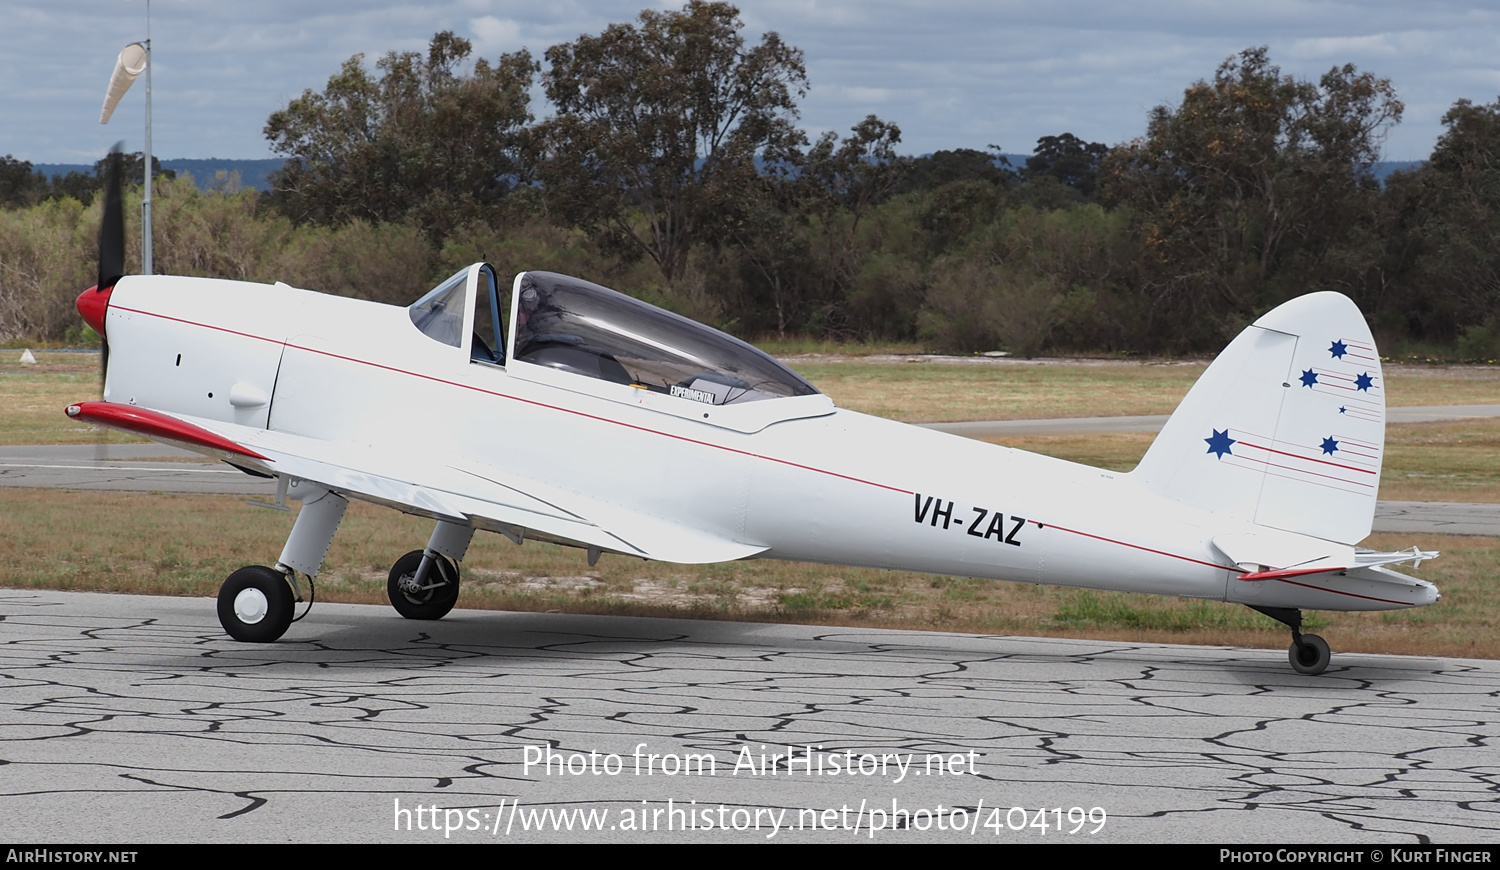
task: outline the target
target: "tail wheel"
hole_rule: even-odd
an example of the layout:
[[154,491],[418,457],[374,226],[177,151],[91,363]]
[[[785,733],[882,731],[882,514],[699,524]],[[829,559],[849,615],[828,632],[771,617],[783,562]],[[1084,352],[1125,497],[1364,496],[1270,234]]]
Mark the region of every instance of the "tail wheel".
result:
[[425,582],[420,586],[414,581],[423,556],[423,550],[414,550],[398,559],[391,570],[388,581],[388,597],[394,608],[404,617],[409,619],[434,620],[442,618],[454,607],[459,593],[459,570],[455,564],[441,555],[435,557]]
[[217,608],[221,624],[227,633],[236,640],[244,642],[267,643],[275,641],[283,635],[293,620],[294,610],[294,597],[288,579],[276,570],[262,566],[247,566],[230,575],[221,587],[218,597]]
[[1331,654],[1329,646],[1320,636],[1303,634],[1289,648],[1289,663],[1299,673],[1309,675],[1318,675],[1325,671],[1330,662]]

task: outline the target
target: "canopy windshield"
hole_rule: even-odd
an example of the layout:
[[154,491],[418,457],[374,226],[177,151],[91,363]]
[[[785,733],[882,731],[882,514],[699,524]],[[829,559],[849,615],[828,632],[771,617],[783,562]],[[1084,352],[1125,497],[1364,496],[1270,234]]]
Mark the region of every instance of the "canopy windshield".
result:
[[463,334],[465,293],[470,268],[466,268],[456,273],[408,307],[409,316],[413,324],[431,339],[460,348]]
[[792,396],[815,395],[818,391],[795,373],[765,353],[729,335],[595,284],[551,272],[526,272],[519,281],[515,314],[514,359],[713,405],[734,404]]

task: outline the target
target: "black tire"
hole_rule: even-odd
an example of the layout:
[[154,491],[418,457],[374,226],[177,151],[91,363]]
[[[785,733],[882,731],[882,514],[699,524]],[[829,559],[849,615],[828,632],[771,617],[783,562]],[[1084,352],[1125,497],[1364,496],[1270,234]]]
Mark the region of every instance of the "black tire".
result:
[[413,593],[402,590],[401,583],[413,579],[422,561],[423,550],[414,550],[398,559],[391,570],[388,581],[388,598],[395,609],[407,619],[434,620],[442,618],[455,606],[459,591],[459,570],[455,564],[442,555],[436,556],[427,580],[429,586],[440,581],[443,585]]
[[262,566],[247,566],[236,571],[227,578],[219,591],[217,609],[221,625],[230,636],[241,642],[260,643],[274,642],[282,636],[293,621],[294,611],[294,595],[286,577],[274,569]]
[[1331,655],[1329,646],[1319,635],[1301,635],[1301,644],[1294,642],[1289,648],[1289,663],[1299,673],[1307,675],[1318,675],[1324,672],[1330,663]]

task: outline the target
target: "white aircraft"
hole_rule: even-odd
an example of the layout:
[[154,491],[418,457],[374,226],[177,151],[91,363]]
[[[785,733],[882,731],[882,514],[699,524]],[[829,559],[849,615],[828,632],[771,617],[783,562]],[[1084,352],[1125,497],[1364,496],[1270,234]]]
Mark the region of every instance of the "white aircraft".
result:
[[180,445],[276,481],[278,507],[290,498],[303,504],[275,567],[242,567],[223,583],[217,609],[226,632],[242,641],[273,642],[289,628],[305,574],[310,588],[351,497],[429,518],[436,524],[426,545],[397,559],[387,584],[391,604],[409,619],[439,619],[455,605],[461,562],[476,530],[578,546],[593,564],[604,553],[689,564],[771,558],[1200,598],[1245,604],[1291,627],[1290,664],[1301,673],[1320,674],[1330,661],[1328,644],[1300,631],[1302,610],[1398,610],[1437,602],[1437,588],[1387,567],[1434,557],[1434,552],[1375,553],[1355,546],[1370,533],[1380,475],[1385,417],[1382,367],[1364,318],[1346,297],[1325,291],[1287,302],[1248,327],[1204,373],[1133,472],[1110,472],[843,410],[788,368],[745,342],[587,281],[547,272],[523,272],[507,285],[486,263],[465,268],[404,309],[278,285],[163,276],[123,276],[123,240],[116,190],[101,233],[101,283],[78,297],[79,312],[106,340],[104,400],[69,406],[70,417]]

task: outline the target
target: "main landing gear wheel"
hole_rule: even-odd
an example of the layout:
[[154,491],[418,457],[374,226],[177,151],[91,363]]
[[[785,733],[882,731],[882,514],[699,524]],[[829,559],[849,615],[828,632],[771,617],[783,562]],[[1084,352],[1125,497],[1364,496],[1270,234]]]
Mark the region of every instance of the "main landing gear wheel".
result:
[[221,587],[218,597],[217,608],[221,625],[230,636],[239,641],[257,643],[273,642],[282,636],[294,619],[294,595],[286,577],[274,569],[262,566],[247,566],[230,575]]
[[1307,675],[1317,675],[1323,673],[1329,664],[1331,656],[1329,645],[1318,635],[1302,634],[1289,647],[1288,655],[1291,666],[1299,673]]
[[402,616],[409,619],[434,620],[442,618],[455,606],[459,590],[459,571],[456,565],[441,555],[435,557],[425,582],[420,589],[415,582],[415,576],[422,561],[423,550],[413,550],[397,560],[390,572],[387,591],[391,604]]

